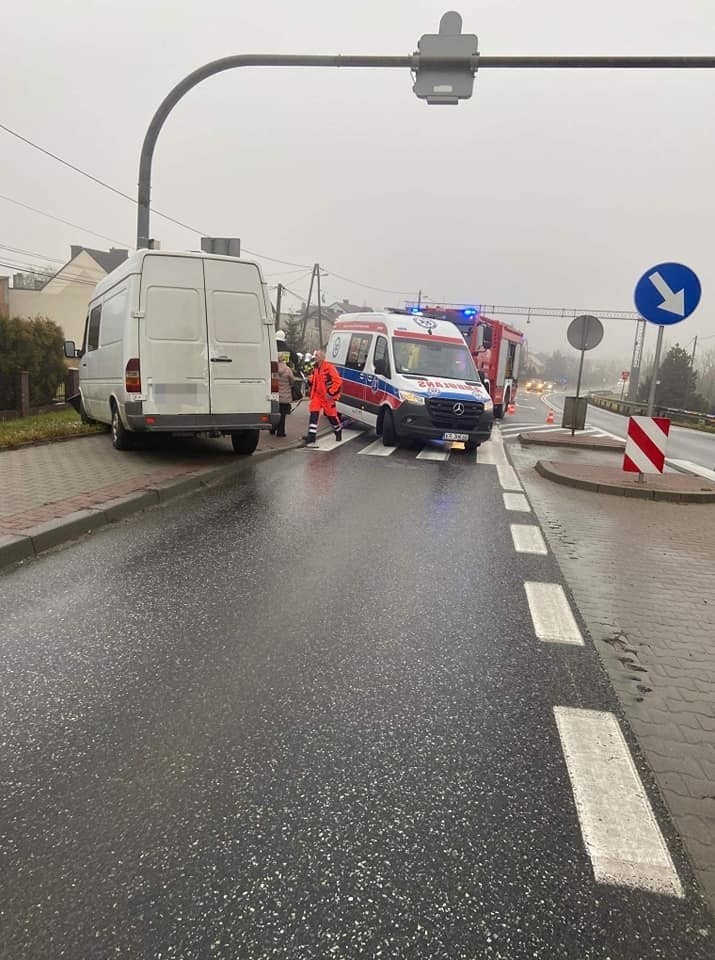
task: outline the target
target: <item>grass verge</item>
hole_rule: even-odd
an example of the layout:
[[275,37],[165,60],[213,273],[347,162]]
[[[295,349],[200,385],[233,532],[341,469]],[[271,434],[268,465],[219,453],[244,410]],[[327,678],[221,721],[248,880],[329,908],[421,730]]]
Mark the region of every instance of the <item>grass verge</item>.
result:
[[65,409],[60,411],[52,412],[14,420],[0,421],[0,450],[16,448],[25,444],[43,442],[103,432],[106,427],[83,424],[79,415],[72,409]]

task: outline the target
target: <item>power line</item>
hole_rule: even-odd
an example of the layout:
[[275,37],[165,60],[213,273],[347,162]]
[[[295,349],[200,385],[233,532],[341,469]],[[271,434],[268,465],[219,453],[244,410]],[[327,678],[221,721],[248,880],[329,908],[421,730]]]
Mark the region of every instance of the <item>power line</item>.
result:
[[128,248],[129,246],[125,241],[121,241],[76,224],[37,208],[31,206],[13,198],[0,194],[0,199],[50,219],[97,237],[108,241],[113,244]]
[[[6,258],[0,262],[0,266],[13,271],[36,276],[47,276],[47,283],[58,277],[58,274],[49,275],[43,274],[36,264],[31,264],[13,261]],[[63,282],[84,285],[95,287],[100,278],[94,279],[88,279],[77,274],[66,274],[58,278]],[[25,289],[19,287],[15,289]]]
[[[84,177],[137,206],[137,199],[105,181],[63,158],[5,125],[0,122],[0,128],[12,136]],[[415,291],[397,291],[366,284],[329,271],[331,275],[348,283],[371,290],[396,295],[407,296]],[[313,270],[311,265],[287,261],[244,248],[246,253],[262,260],[305,270]],[[157,216],[193,233],[202,236],[208,236],[208,232],[199,229],[162,212],[153,207],[149,208]],[[111,243],[119,242],[95,232],[87,230],[87,232],[105,239],[110,239]],[[59,221],[78,229],[82,229],[73,224],[61,220]],[[11,202],[15,202],[22,206],[18,201],[14,201],[9,198],[1,197]]]
[[363,283],[341,275],[326,268],[327,275],[331,276],[363,288],[380,292],[402,296],[409,296],[414,293],[414,290],[410,291],[401,291],[383,288]]

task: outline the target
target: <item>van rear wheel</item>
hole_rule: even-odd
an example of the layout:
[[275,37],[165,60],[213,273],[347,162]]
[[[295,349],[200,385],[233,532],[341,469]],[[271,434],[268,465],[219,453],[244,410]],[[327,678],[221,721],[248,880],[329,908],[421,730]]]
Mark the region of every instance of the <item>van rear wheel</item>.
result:
[[257,448],[260,434],[259,430],[244,430],[231,433],[232,444],[235,453],[241,455],[251,455]]
[[112,404],[112,409],[111,432],[112,442],[115,449],[122,451],[131,449],[134,445],[135,436],[124,427],[116,404]]

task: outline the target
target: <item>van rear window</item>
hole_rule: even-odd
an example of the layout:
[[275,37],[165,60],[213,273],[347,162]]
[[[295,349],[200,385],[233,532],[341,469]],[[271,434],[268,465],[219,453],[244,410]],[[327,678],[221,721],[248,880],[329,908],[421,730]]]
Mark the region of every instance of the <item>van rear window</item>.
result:
[[260,307],[257,295],[250,292],[244,292],[215,290],[210,292],[210,319],[213,323],[215,339],[220,343],[245,343],[258,344],[262,342],[262,327]]
[[195,341],[206,338],[200,297],[197,289],[151,286],[147,292],[146,311],[146,334],[149,339],[155,341]]

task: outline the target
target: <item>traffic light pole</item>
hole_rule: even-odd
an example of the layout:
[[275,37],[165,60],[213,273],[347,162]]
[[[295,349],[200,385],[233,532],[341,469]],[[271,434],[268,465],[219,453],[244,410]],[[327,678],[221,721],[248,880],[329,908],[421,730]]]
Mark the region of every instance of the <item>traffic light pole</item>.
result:
[[[162,102],[151,120],[141,150],[138,188],[137,249],[147,248],[150,244],[150,210],[152,166],[155,147],[160,131],[172,110],[188,92],[205,79],[228,70],[243,67],[320,67],[343,68],[393,68],[410,70],[416,74],[415,93],[431,102],[453,103],[457,101],[438,93],[432,99],[421,91],[420,74],[444,72],[455,79],[455,87],[460,87],[459,98],[471,96],[471,86],[466,93],[463,80],[473,78],[478,69],[492,68],[499,69],[676,69],[715,68],[715,57],[607,57],[552,57],[507,56],[484,57],[475,52],[469,55],[437,55],[418,52],[408,56],[340,56],[278,55],[236,55],[210,62],[191,73],[175,86]],[[444,49],[448,49],[451,41],[463,41],[464,35],[442,34]]]

